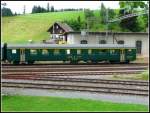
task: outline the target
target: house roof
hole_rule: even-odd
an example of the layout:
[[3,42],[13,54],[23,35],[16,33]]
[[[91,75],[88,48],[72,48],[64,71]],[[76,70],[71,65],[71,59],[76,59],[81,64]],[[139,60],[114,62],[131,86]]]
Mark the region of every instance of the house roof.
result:
[[47,31],[47,32],[51,31],[49,30],[52,29],[54,24],[58,24],[61,28],[65,30],[65,32],[73,32],[74,31],[68,24],[60,22],[57,22],[53,23],[53,24]]
[[[108,32],[108,34],[144,34],[148,35],[150,33],[146,32]],[[87,33],[93,35],[96,34],[106,34],[106,30],[105,32],[89,32]],[[69,34],[81,34],[81,32],[79,31],[71,31],[73,32],[69,32]]]

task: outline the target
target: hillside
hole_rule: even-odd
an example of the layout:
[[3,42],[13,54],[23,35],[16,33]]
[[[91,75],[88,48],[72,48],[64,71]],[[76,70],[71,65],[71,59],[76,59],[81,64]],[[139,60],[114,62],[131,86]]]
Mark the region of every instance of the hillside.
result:
[[[40,41],[45,40],[49,39],[49,34],[47,31],[48,28],[56,21],[73,20],[77,19],[79,15],[81,19],[81,21],[85,21],[84,12],[82,11],[65,11],[63,12],[57,12],[41,13],[29,14],[16,16],[10,17],[2,17],[2,43],[6,42],[9,43],[28,43],[28,40],[32,40],[35,42],[42,42]],[[91,31],[106,31],[106,26],[100,23],[100,21],[99,22],[95,22],[90,30]],[[118,23],[113,23],[111,30],[119,32],[120,30],[121,32],[121,28],[120,28]],[[95,10],[94,13],[95,17],[98,17],[98,19],[101,20],[101,18],[99,15],[99,10]],[[118,12],[117,9],[116,11]]]
[[[81,17],[81,21],[84,21],[84,12],[82,11],[66,11],[64,12],[55,12],[43,13],[29,14],[16,16],[10,17],[3,17],[2,20],[2,42],[13,43],[28,43],[28,40],[32,40],[35,42],[40,42],[44,39],[48,39],[49,38],[49,34],[50,33],[46,32],[49,27],[54,23],[52,22],[59,21],[75,19],[79,16]],[[100,24],[97,24],[90,30],[95,31],[103,31],[105,30],[105,26]],[[95,16],[98,17],[99,17],[99,11],[94,11]]]
[[56,12],[52,13],[44,13],[30,14],[18,16],[10,17],[3,17],[2,20],[2,42],[17,43],[27,43],[29,39],[30,41],[31,39],[38,42],[44,39],[48,39],[49,35],[48,32],[46,32],[48,28],[52,25],[53,22],[58,21],[72,19],[76,18],[80,15],[83,20],[84,16],[83,18],[83,12]]

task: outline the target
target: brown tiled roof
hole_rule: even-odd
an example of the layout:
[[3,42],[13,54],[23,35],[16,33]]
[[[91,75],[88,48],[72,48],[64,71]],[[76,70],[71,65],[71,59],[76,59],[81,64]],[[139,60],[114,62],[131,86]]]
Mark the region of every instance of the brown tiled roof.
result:
[[74,31],[68,24],[60,22],[55,22],[48,30],[48,31],[52,28],[55,23],[59,25],[61,28],[65,30],[65,32],[73,32]]

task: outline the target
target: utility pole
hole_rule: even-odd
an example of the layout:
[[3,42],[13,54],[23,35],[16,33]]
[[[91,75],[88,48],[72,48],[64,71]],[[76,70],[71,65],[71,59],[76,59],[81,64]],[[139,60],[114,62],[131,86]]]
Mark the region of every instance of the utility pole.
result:
[[108,7],[106,10],[106,41],[108,38],[108,23],[109,25],[108,18]]
[[26,8],[25,4],[24,6],[23,10],[23,14],[25,14]]

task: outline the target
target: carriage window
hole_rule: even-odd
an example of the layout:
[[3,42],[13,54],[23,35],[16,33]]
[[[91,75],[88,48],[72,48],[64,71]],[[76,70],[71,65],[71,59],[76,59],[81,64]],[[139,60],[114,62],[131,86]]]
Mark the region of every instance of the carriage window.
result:
[[133,50],[130,49],[127,51],[131,52]]
[[81,50],[77,50],[77,54],[81,54]]
[[37,50],[35,50],[31,49],[30,52],[30,54],[35,55],[37,54]]
[[99,53],[104,53],[108,51],[105,50],[100,50]]
[[110,54],[114,54],[115,52],[115,50],[110,50]]
[[54,55],[55,55],[59,54],[59,50],[57,49],[54,50]]
[[83,44],[87,44],[88,43],[87,40],[81,40],[81,42],[79,43]]
[[68,48],[67,53],[68,54],[70,54],[70,50]]
[[48,50],[44,49],[46,50],[42,50],[42,54],[44,55],[48,55]]
[[92,52],[92,50],[90,48],[88,51],[88,54],[91,54]]
[[99,44],[106,44],[106,40],[101,40],[100,39]]
[[124,41],[122,40],[120,40],[116,43],[120,44],[124,44]]
[[13,49],[12,52],[12,54],[16,54],[17,50],[16,52],[16,49]]

